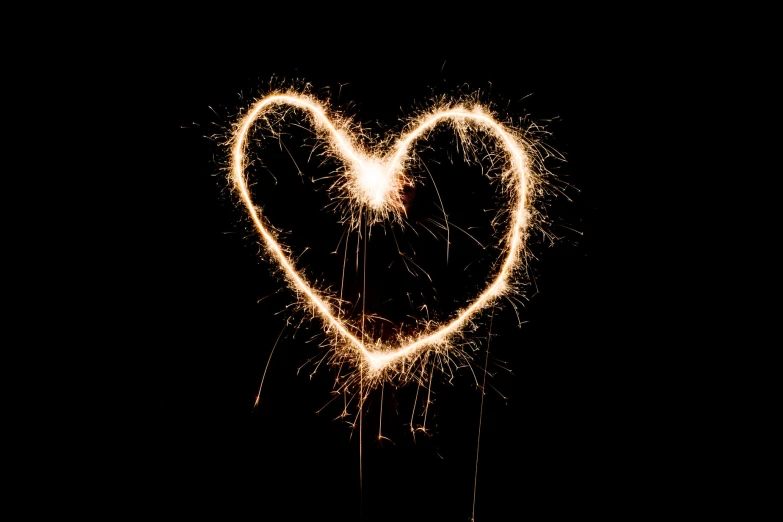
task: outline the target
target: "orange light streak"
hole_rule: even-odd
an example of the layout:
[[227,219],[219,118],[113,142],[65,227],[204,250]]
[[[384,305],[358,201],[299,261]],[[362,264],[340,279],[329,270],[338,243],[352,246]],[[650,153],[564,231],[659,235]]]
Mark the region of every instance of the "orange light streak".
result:
[[[532,198],[535,173],[533,169],[535,148],[520,131],[499,122],[489,110],[477,103],[463,104],[444,104],[425,113],[408,125],[407,131],[382,151],[370,151],[359,140],[348,121],[329,113],[324,105],[312,96],[294,91],[272,93],[258,100],[236,124],[230,142],[231,159],[230,178],[271,257],[277,262],[287,280],[305,305],[309,306],[324,324],[326,333],[333,335],[333,348],[363,368],[366,378],[375,384],[394,371],[405,371],[406,364],[432,349],[446,354],[453,346],[452,341],[469,327],[474,319],[513,287],[513,276],[524,260],[526,238],[533,216]],[[369,224],[401,219],[404,211],[400,194],[406,185],[412,185],[412,177],[405,172],[411,162],[410,150],[439,124],[451,124],[460,136],[468,132],[483,131],[496,140],[507,158],[502,171],[503,190],[507,192],[510,204],[508,227],[502,242],[504,247],[501,265],[485,288],[469,305],[458,311],[447,324],[428,323],[418,334],[404,337],[400,334],[394,343],[368,339],[339,316],[339,311],[329,303],[330,298],[312,286],[276,239],[251,196],[246,173],[248,138],[255,122],[271,113],[293,107],[305,113],[319,136],[324,139],[330,152],[344,164],[337,189],[347,194],[353,214],[369,216]]]

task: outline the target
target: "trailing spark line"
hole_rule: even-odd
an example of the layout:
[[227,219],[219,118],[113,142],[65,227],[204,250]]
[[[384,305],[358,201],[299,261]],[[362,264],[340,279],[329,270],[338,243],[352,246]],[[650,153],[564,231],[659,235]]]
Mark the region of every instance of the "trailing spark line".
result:
[[[285,277],[304,305],[310,307],[323,323],[326,333],[332,335],[332,346],[341,358],[349,359],[364,375],[365,386],[372,386],[412,368],[414,361],[430,350],[445,353],[454,348],[453,342],[469,328],[478,315],[514,288],[513,276],[524,260],[526,239],[535,214],[532,206],[536,151],[534,144],[526,139],[522,132],[500,123],[486,107],[474,102],[445,102],[412,120],[398,139],[385,147],[377,145],[371,150],[362,142],[350,121],[330,112],[325,105],[310,95],[294,91],[280,91],[259,99],[235,125],[229,144],[231,153],[230,180],[245,206],[271,258],[277,262]],[[335,299],[311,285],[276,238],[250,194],[246,172],[249,135],[256,123],[273,115],[279,115],[292,108],[301,111],[309,120],[319,138],[324,140],[329,154],[342,162],[343,168],[331,189],[347,200],[353,223],[360,223],[362,215],[366,227],[376,223],[402,221],[405,211],[402,198],[403,188],[413,185],[413,177],[406,170],[414,164],[409,151],[439,125],[448,123],[463,140],[471,133],[482,132],[494,139],[505,156],[501,177],[510,207],[502,214],[508,217],[507,230],[502,240],[504,256],[497,271],[477,297],[445,324],[426,323],[418,334],[404,336],[399,333],[394,343],[367,338],[363,329],[342,318],[330,302]]]

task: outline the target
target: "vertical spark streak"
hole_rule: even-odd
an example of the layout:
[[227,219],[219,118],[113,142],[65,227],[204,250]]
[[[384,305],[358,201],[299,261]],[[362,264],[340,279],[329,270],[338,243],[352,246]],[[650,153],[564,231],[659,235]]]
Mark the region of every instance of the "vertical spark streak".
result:
[[382,384],[381,387],[380,411],[379,418],[379,427],[378,440],[380,441],[382,438],[382,424],[383,404],[383,400],[384,394],[385,384]]
[[433,373],[435,365],[435,362],[433,361],[431,366],[431,370],[429,380],[427,399],[425,407],[424,417],[422,429],[426,434],[426,424],[429,406],[431,401],[430,402],[432,382]]
[[471,522],[475,522],[475,511],[477,486],[478,468],[481,430],[483,415],[483,411],[487,373],[488,369],[488,359],[492,333],[492,326],[495,308],[494,305],[492,311],[490,318],[489,332],[487,340],[487,346],[485,358],[484,373],[483,382],[481,390],[481,399],[479,423],[476,452],[476,459],[474,481],[473,501]]
[[262,377],[254,404],[254,409],[258,406],[261,392],[266,374],[274,352],[277,345],[282,335],[282,334],[288,325],[286,322],[277,338],[274,344],[267,361]]
[[414,400],[414,404],[412,410],[411,418],[410,423],[410,428],[414,438],[414,443],[415,441],[415,429],[413,423],[416,408],[418,397],[420,387],[418,384],[416,387],[416,394]]
[[[364,242],[363,263],[363,278],[362,303],[361,339],[363,346],[365,341],[365,324],[366,302],[366,283],[367,261],[367,215],[365,211],[363,226],[363,238]],[[360,394],[359,398],[360,416],[360,432],[359,441],[360,479],[361,515],[363,519],[363,487],[362,468],[363,464],[362,449],[362,436],[364,395],[363,394],[363,365],[360,365]]]
[[340,293],[338,303],[338,318],[342,317],[342,310],[343,294],[345,277],[345,273],[347,262],[347,255],[349,244],[350,234],[346,234],[346,241],[344,253],[343,266],[342,274],[341,278]]

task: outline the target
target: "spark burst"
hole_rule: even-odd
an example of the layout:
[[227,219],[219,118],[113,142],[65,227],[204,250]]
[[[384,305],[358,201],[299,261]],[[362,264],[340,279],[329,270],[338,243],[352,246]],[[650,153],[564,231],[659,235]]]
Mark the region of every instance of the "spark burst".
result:
[[[368,140],[359,126],[329,109],[327,105],[306,92],[287,90],[274,92],[257,100],[235,124],[228,142],[230,158],[229,178],[256,228],[269,257],[276,262],[288,284],[298,297],[299,304],[320,321],[332,347],[332,362],[343,366],[347,364],[355,370],[346,381],[345,388],[361,379],[364,392],[384,382],[423,381],[424,369],[420,362],[429,360],[429,355],[436,355],[448,361],[467,358],[460,345],[465,342],[466,333],[475,329],[477,318],[505,295],[518,289],[518,280],[527,255],[526,243],[530,229],[539,222],[533,204],[536,185],[545,171],[536,142],[521,130],[501,122],[490,109],[474,100],[442,100],[429,110],[410,120],[398,138],[379,143]],[[339,297],[314,286],[296,265],[286,246],[279,241],[271,225],[251,196],[246,171],[248,142],[255,125],[281,118],[293,109],[307,119],[329,155],[338,160],[342,166],[328,192],[343,214],[344,222],[353,229],[391,222],[404,223],[405,211],[402,196],[404,188],[415,185],[415,177],[409,173],[417,165],[411,153],[414,146],[438,126],[445,125],[453,129],[463,145],[468,147],[473,137],[480,134],[490,136],[502,151],[500,181],[509,206],[500,214],[505,221],[505,233],[499,240],[503,247],[502,259],[482,291],[466,306],[455,313],[448,322],[421,321],[414,334],[397,333],[393,342],[371,337],[365,331],[364,322],[342,317]]]

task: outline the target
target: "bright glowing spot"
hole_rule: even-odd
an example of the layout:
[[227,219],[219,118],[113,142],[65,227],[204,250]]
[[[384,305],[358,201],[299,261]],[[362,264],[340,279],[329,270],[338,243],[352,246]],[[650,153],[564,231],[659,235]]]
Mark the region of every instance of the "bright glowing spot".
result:
[[380,358],[374,356],[370,356],[367,360],[370,371],[378,371],[383,370],[386,364],[384,360]]
[[376,161],[371,160],[362,163],[357,173],[358,183],[364,197],[368,205],[375,209],[379,209],[385,205],[393,188],[393,181],[392,176],[388,167]]

